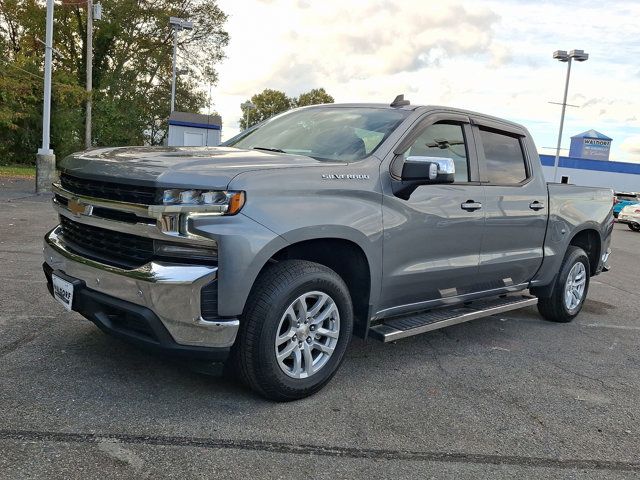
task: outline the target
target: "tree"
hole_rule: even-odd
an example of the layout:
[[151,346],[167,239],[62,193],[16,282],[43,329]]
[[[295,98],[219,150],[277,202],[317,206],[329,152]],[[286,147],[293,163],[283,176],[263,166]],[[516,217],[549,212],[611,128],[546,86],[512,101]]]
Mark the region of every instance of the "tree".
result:
[[259,93],[252,96],[250,100],[251,107],[245,102],[241,104],[242,116],[240,120],[240,128],[245,129],[263,121],[273,116],[295,107],[311,105],[323,103],[333,103],[334,99],[322,88],[318,88],[302,94],[297,98],[291,98],[281,91],[270,89],[266,89]]
[[293,102],[285,93],[277,90],[265,89],[260,93],[253,95],[250,101],[254,106],[250,107],[245,103],[241,104],[242,118],[239,126],[243,129],[261,122],[279,113],[286,111],[293,107]]
[[301,94],[296,101],[296,106],[300,107],[304,106],[320,104],[327,103],[334,103],[334,98],[326,92],[324,88],[320,88],[316,89],[313,89],[308,92]]
[[[176,109],[196,111],[206,105],[206,93],[200,86],[217,82],[215,66],[224,58],[223,50],[228,42],[228,35],[223,28],[227,16],[217,7],[217,0],[102,0],[103,8],[102,20],[94,22],[93,103],[93,145],[155,144],[161,142],[167,130],[166,123],[169,112],[173,33],[169,23],[169,16],[188,18],[194,22],[195,30],[179,33],[178,64],[189,69],[188,75],[177,77]],[[31,159],[40,136],[42,89],[42,61],[45,48],[36,40],[44,38],[45,10],[43,3],[32,0],[0,0],[0,48],[7,53],[5,61],[0,61],[0,156],[18,161],[22,158]],[[54,45],[58,53],[54,53],[52,120],[52,145],[59,157],[82,147],[84,116],[83,110],[86,63],[86,5],[79,1],[58,3],[55,12]],[[31,85],[31,92],[10,90],[16,81]],[[6,111],[16,111],[10,126],[6,121]],[[26,144],[16,140],[28,136]],[[64,122],[58,117],[64,113]]]

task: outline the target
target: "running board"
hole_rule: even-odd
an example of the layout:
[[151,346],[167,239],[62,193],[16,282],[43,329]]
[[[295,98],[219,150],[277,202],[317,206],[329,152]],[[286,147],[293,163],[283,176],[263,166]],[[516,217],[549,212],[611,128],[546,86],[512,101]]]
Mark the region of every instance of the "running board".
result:
[[382,323],[370,327],[370,336],[385,343],[476,319],[509,311],[529,306],[536,305],[538,301],[537,297],[522,295],[511,295],[507,296],[480,300],[455,307],[445,307],[419,313],[389,318]]

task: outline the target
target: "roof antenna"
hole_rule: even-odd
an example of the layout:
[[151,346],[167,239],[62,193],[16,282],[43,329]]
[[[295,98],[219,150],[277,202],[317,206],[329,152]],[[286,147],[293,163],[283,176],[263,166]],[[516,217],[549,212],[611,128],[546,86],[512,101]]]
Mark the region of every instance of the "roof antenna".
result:
[[392,107],[399,107],[403,106],[410,105],[410,101],[404,99],[404,94],[399,94],[390,105]]

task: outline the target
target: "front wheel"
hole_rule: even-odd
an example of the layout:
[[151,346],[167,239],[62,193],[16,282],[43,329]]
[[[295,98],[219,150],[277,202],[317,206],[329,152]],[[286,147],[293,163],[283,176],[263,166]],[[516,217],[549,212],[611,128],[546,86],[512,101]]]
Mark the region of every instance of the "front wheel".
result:
[[241,328],[232,353],[232,360],[246,384],[260,394],[272,400],[287,401],[303,398],[320,390],[334,375],[341,363],[351,338],[353,323],[353,308],[348,289],[341,277],[331,269],[316,263],[298,260],[286,260],[270,266],[259,276],[248,300],[246,310],[241,319]]
[[590,273],[590,266],[588,257],[582,248],[574,246],[569,246],[562,263],[551,296],[539,298],[538,307],[539,312],[545,319],[556,322],[570,322],[576,317],[582,308],[588,292]]
[[630,229],[636,232],[640,231],[640,224],[636,223],[628,223],[627,225],[629,229]]

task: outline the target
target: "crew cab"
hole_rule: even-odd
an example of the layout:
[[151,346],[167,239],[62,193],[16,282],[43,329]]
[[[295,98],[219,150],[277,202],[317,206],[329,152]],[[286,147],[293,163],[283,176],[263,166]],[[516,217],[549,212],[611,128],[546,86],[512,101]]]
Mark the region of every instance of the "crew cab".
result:
[[44,236],[44,270],[51,294],[69,310],[77,311],[108,333],[163,352],[226,362],[231,372],[263,396],[284,402],[304,397],[320,390],[338,370],[353,334],[385,343],[466,321],[536,304],[543,319],[567,323],[578,315],[587,297],[590,278],[606,270],[613,224],[612,190],[546,183],[534,142],[524,126],[479,113],[437,106],[413,106],[400,95],[390,104],[335,104],[306,107],[283,113],[247,130],[218,147],[137,147],[101,148],[74,154],[62,160],[60,181],[53,186],[53,202],[61,223]]

